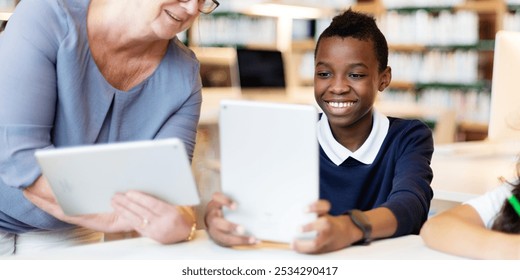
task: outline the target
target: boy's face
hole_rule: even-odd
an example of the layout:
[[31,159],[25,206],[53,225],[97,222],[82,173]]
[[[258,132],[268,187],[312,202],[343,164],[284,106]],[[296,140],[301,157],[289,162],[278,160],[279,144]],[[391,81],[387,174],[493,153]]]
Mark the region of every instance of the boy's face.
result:
[[315,98],[318,104],[327,116],[332,129],[345,128],[352,128],[366,125],[371,126],[372,120],[371,110],[379,91],[383,91],[390,82],[391,76],[390,68],[379,74],[379,66],[372,41],[363,41],[350,37],[344,38],[336,37],[323,38],[320,42],[316,53],[314,82]]

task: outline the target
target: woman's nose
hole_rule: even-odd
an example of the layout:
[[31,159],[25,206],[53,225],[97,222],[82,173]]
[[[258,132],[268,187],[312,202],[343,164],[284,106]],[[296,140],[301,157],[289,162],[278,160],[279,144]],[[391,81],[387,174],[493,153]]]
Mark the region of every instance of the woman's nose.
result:
[[179,1],[179,4],[190,14],[195,14],[199,12],[199,3],[203,1],[204,0],[189,0],[187,1]]

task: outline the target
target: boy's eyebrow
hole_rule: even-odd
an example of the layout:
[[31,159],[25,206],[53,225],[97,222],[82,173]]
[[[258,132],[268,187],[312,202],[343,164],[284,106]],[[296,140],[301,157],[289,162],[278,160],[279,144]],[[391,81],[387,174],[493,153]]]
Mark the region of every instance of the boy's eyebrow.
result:
[[[365,64],[361,62],[357,63],[346,64],[351,68],[360,67],[362,67],[368,69],[368,66]],[[322,61],[318,61],[316,64],[316,66],[329,66],[329,63]]]
[[316,66],[328,66],[328,63],[319,61],[316,63]]

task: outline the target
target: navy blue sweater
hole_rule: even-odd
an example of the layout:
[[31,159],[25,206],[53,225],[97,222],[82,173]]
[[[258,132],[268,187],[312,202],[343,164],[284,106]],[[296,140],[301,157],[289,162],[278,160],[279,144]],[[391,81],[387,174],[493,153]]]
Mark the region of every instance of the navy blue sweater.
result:
[[390,124],[388,133],[373,163],[368,165],[362,163],[350,157],[339,166],[334,164],[320,146],[320,198],[330,201],[332,206],[330,215],[340,215],[351,209],[369,210],[378,207],[385,207],[391,210],[397,219],[398,227],[394,237],[409,234],[418,234],[422,224],[426,221],[433,193],[430,185],[433,175],[430,163],[433,151],[433,141],[431,129],[419,120],[407,120],[389,117]]

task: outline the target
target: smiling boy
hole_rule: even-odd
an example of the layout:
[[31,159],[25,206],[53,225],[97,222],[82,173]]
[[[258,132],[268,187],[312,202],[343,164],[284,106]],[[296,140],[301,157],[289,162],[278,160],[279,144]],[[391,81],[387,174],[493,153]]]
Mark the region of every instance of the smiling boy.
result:
[[[319,37],[315,52],[315,75],[314,79],[315,99],[323,112],[319,121],[317,134],[320,146],[320,200],[309,207],[310,211],[318,213],[319,218],[312,223],[303,226],[303,231],[317,231],[316,238],[309,240],[295,240],[292,245],[294,250],[304,253],[320,253],[333,251],[357,244],[368,244],[371,240],[419,233],[422,224],[426,221],[433,192],[430,186],[433,176],[430,164],[433,148],[432,131],[420,120],[407,120],[385,116],[373,108],[378,93],[386,89],[391,80],[391,68],[387,66],[388,50],[386,39],[377,26],[374,18],[350,9],[334,18],[331,24]],[[220,210],[224,206],[233,208],[233,202],[218,192],[208,207],[206,219],[210,236],[218,243],[225,246],[257,243],[256,238],[240,235],[241,227],[223,219]]]

